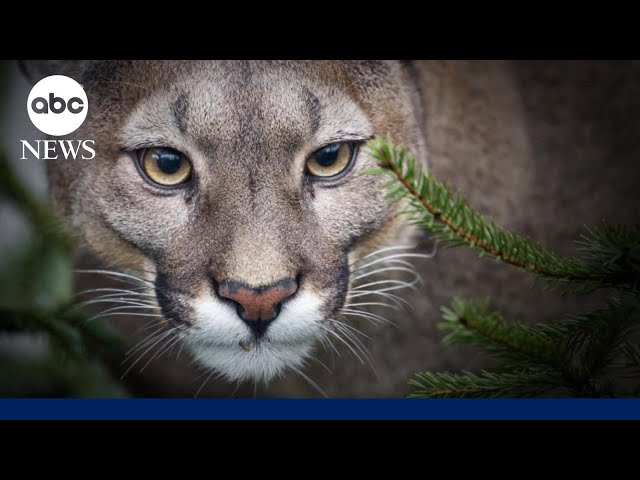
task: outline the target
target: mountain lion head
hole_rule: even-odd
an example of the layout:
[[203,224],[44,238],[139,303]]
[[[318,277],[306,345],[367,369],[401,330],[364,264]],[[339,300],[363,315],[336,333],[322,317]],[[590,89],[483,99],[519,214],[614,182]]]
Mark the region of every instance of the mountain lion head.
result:
[[47,163],[51,198],[67,229],[126,279],[137,279],[125,294],[112,293],[113,312],[143,314],[160,319],[174,336],[201,366],[231,380],[268,380],[289,368],[299,369],[317,344],[343,328],[336,319],[353,304],[365,305],[368,291],[353,289],[373,251],[392,251],[404,231],[395,208],[388,205],[379,186],[387,179],[362,173],[376,165],[363,146],[375,134],[389,135],[426,162],[420,106],[410,63],[388,61],[89,61],[85,62],[25,62],[24,69],[33,83],[50,74],[68,75],[83,85],[88,96],[88,116],[82,127],[64,139],[95,139],[96,157],[91,160],[54,160]]

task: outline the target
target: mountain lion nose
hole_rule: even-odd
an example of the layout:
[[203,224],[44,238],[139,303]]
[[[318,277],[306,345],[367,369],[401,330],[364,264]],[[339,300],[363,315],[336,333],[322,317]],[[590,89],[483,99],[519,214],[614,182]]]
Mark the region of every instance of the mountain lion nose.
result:
[[268,326],[279,314],[282,302],[293,295],[297,290],[297,282],[292,278],[285,278],[265,287],[253,288],[241,282],[234,280],[226,280],[220,283],[218,292],[220,296],[228,299],[236,303],[238,314],[257,337],[262,336],[266,331]]

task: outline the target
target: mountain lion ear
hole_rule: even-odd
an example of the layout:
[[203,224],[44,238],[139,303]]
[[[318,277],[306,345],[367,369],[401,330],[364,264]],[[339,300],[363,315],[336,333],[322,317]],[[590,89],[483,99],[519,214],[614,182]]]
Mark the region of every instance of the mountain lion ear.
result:
[[52,75],[63,75],[71,77],[77,81],[81,81],[87,71],[96,61],[78,60],[19,60],[18,65],[21,71],[30,82],[34,84],[43,78]]

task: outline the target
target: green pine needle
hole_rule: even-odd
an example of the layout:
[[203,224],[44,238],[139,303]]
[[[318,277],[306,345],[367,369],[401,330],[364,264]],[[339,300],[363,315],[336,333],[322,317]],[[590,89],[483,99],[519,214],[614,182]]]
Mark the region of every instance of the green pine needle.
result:
[[368,143],[369,153],[379,164],[375,171],[388,174],[392,179],[383,186],[387,191],[387,199],[393,203],[403,202],[404,206],[402,211],[411,223],[419,225],[430,232],[447,247],[467,245],[482,255],[486,255],[548,279],[553,286],[559,286],[572,291],[586,291],[601,287],[624,285],[630,287],[637,285],[638,275],[621,275],[628,265],[632,265],[636,274],[640,271],[640,229],[625,230],[621,227],[607,227],[584,238],[581,246],[586,254],[582,259],[558,256],[530,239],[505,230],[481,215],[470,207],[461,195],[452,193],[451,189],[438,181],[428,172],[423,171],[416,163],[414,158],[405,148],[394,145],[392,140],[377,136]]
[[559,368],[561,361],[554,348],[553,340],[542,331],[516,322],[507,322],[498,312],[489,310],[487,302],[469,302],[454,298],[451,308],[442,307],[444,322],[438,326],[448,334],[444,337],[444,342],[452,345],[459,344],[472,344],[480,346],[491,356],[501,361],[501,367],[515,369],[532,368],[538,364],[543,364],[547,368]]
[[483,371],[477,374],[472,372],[452,373],[425,373],[417,374],[409,383],[413,390],[409,397],[414,398],[471,398],[530,397],[540,396],[548,392],[562,387],[562,379],[553,372],[536,372],[502,373],[498,374],[487,371]]

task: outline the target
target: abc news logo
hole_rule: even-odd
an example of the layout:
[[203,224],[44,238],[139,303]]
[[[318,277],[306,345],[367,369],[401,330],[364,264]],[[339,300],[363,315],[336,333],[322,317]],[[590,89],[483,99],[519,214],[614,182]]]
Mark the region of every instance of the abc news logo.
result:
[[[88,110],[88,99],[82,86],[71,78],[61,75],[52,75],[41,80],[32,88],[27,101],[27,108],[29,116],[34,126],[47,135],[52,136],[65,136],[77,130],[82,124],[86,118]],[[22,159],[26,160],[28,151],[38,159],[53,160],[63,157],[67,159],[72,158],[93,159],[95,155],[95,140],[36,140],[34,146],[25,140],[21,140],[22,146]]]
[[84,104],[83,100],[77,97],[70,98],[67,103],[63,98],[54,96],[54,93],[49,93],[49,100],[42,97],[36,97],[31,103],[31,108],[35,114],[46,114],[50,113],[58,114],[63,113],[67,109],[74,114],[78,114],[82,112],[84,108]]

